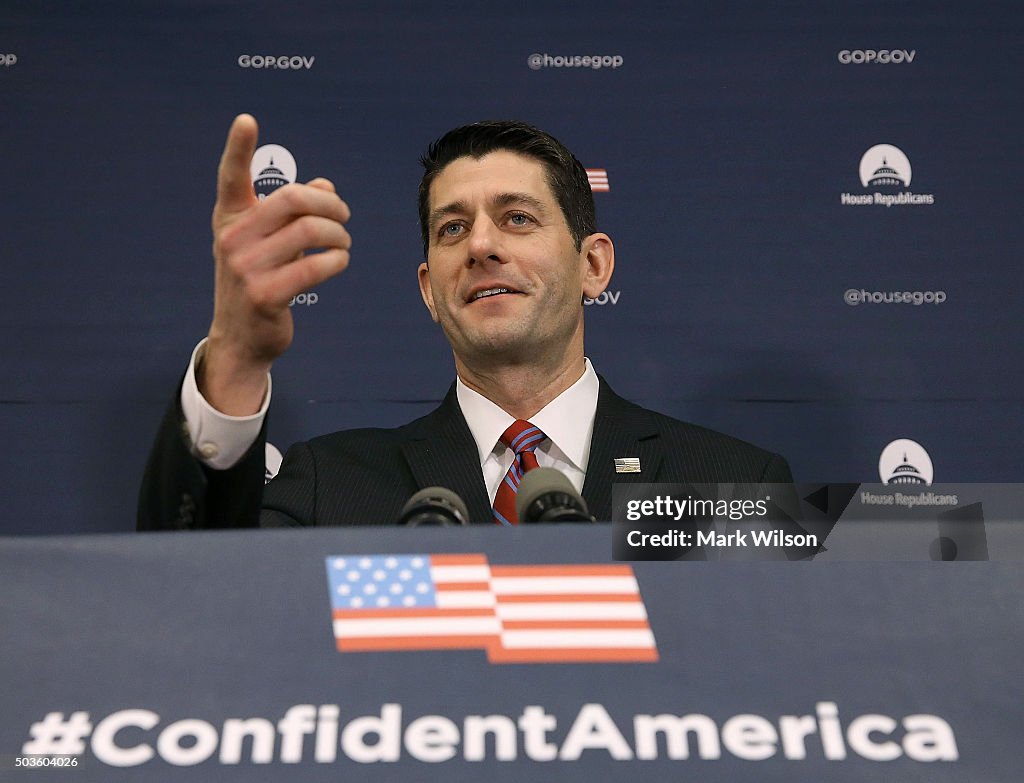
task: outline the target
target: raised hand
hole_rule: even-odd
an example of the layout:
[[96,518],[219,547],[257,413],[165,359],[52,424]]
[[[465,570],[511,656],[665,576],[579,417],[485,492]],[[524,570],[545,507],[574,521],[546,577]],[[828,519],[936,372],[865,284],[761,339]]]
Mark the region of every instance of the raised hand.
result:
[[[336,195],[333,183],[319,177],[306,184],[289,184],[278,189],[261,202],[254,193],[249,166],[257,145],[258,127],[254,117],[244,114],[237,116],[230,128],[218,172],[218,195],[212,218],[215,267],[215,305],[206,352],[197,377],[201,392],[212,406],[228,415],[247,415],[257,412],[266,390],[266,374],[274,360],[290,346],[295,331],[288,303],[296,295],[343,271],[348,265],[351,239],[344,226],[351,214],[347,205]],[[319,248],[324,251],[308,254],[304,251]]]

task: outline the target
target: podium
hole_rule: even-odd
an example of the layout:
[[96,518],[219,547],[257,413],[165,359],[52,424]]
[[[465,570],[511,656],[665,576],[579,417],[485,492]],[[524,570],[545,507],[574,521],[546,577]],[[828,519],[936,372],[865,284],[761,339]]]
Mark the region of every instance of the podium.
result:
[[1017,563],[611,562],[611,525],[564,525],[514,528],[281,530],[0,539],[3,710],[0,714],[0,780],[148,781],[543,780],[860,781],[864,780],[1011,781],[1019,774],[1020,650],[1024,648],[1024,573]]

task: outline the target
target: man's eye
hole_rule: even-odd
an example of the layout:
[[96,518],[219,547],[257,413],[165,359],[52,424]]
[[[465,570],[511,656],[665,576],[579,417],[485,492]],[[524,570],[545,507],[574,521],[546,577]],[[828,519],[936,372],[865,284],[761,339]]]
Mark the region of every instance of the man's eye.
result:
[[514,213],[509,216],[509,222],[516,226],[524,226],[530,224],[530,219],[527,215],[520,213]]
[[452,237],[457,236],[461,233],[462,227],[459,223],[450,223],[443,226],[440,232],[443,237]]

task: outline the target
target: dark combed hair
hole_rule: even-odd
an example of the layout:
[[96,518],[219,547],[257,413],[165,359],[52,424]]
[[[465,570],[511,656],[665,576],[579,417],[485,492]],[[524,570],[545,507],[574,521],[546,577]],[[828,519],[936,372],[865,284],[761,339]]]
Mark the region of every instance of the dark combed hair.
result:
[[479,159],[494,151],[507,150],[538,160],[544,167],[548,181],[566,221],[577,250],[581,247],[582,239],[596,232],[596,211],[591,187],[584,167],[563,144],[549,134],[525,123],[517,121],[483,121],[453,129],[431,144],[420,160],[425,169],[418,191],[419,216],[425,257],[429,246],[429,194],[431,183],[446,166],[458,158],[467,157]]

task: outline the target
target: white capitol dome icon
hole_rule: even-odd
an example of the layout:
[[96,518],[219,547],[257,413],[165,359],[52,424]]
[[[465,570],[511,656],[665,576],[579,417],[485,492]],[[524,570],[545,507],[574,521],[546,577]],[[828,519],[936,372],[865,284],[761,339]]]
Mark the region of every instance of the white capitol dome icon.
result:
[[879,459],[879,475],[883,484],[906,484],[931,485],[933,480],[933,466],[930,457],[925,449],[915,441],[907,439],[897,439],[886,446]]
[[294,157],[286,148],[275,144],[270,144],[259,147],[254,154],[250,166],[250,172],[256,194],[262,199],[281,186],[295,182],[297,178],[297,167]]
[[911,181],[912,171],[909,159],[900,149],[892,145],[884,144],[878,144],[867,150],[860,161],[859,172],[861,182],[864,187],[908,187]]

